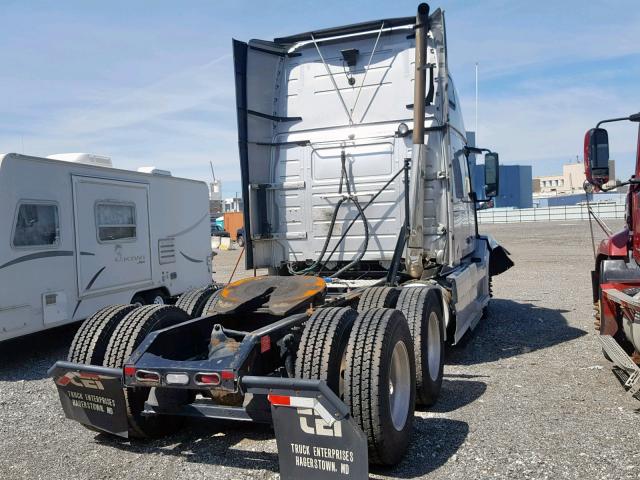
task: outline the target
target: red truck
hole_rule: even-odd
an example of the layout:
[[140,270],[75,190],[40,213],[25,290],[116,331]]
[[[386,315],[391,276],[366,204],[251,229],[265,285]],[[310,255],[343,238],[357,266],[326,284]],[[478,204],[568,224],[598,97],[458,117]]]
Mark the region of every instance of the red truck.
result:
[[595,249],[595,269],[591,272],[595,315],[595,325],[606,358],[615,364],[614,372],[619,376],[629,390],[629,394],[636,395],[640,389],[640,310],[640,126],[638,134],[638,143],[635,173],[628,181],[620,183],[611,188],[606,185],[609,180],[609,151],[608,132],[600,126],[605,123],[625,121],[640,122],[640,112],[626,117],[616,118],[600,121],[596,127],[587,131],[584,141],[584,162],[587,181],[584,188],[588,191],[606,191],[612,188],[628,185],[625,226],[620,232],[612,233],[590,210],[590,222],[592,217],[603,229],[608,236]]

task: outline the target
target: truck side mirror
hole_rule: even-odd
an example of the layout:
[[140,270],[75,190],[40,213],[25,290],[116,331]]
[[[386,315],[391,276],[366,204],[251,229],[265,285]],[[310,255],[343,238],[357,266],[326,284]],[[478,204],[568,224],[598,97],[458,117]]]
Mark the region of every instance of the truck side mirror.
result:
[[585,174],[588,182],[596,186],[601,186],[608,182],[609,178],[609,151],[608,134],[607,130],[600,128],[593,128],[586,132],[584,142],[584,156]]
[[499,188],[499,157],[497,153],[490,152],[485,154],[484,161],[485,194],[487,198],[489,198],[497,196]]

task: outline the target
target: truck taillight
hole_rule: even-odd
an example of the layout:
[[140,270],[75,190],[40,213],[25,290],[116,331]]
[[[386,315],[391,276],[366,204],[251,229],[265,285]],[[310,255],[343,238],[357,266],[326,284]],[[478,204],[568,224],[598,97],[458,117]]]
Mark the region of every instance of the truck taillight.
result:
[[124,370],[124,375],[132,377],[135,376],[136,370],[136,368],[132,365],[125,365]]
[[196,384],[201,385],[207,385],[216,386],[221,384],[221,378],[220,374],[216,372],[210,373],[198,373],[194,376],[194,380]]
[[232,371],[222,371],[221,376],[223,380],[234,380],[235,378],[235,373]]
[[136,381],[142,383],[155,385],[160,384],[160,374],[156,372],[144,370],[136,370],[135,375]]
[[170,385],[188,385],[190,380],[188,374],[180,372],[174,372],[172,373],[167,373],[165,377],[166,383]]

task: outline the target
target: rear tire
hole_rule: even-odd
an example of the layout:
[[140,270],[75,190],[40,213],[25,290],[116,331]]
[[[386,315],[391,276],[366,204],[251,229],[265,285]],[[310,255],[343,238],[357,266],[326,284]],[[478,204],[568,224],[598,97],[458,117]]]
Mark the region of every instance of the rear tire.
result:
[[443,376],[444,354],[444,329],[443,314],[440,300],[435,288],[423,287],[406,287],[401,290],[397,305],[397,309],[403,312],[407,320],[412,337],[415,354],[416,372],[416,404],[424,406],[432,406],[437,400],[441,390]]
[[406,320],[400,311],[391,309],[372,309],[359,314],[350,336],[346,353],[345,402],[350,408],[354,419],[367,437],[370,463],[384,465],[393,465],[399,462],[407,449],[412,431],[415,399],[415,371],[413,343]]
[[175,304],[175,306],[181,309],[188,314],[190,318],[197,318],[203,315],[205,305],[210,297],[216,290],[217,287],[210,285],[209,286],[188,291],[184,293],[180,296]]
[[118,325],[128,313],[137,308],[135,305],[128,304],[126,305],[113,305],[102,308],[90,317],[85,320],[75,335],[68,353],[68,361],[78,363],[92,365],[102,365],[107,347],[110,339],[114,331]]
[[[173,306],[149,305],[138,308],[130,313],[119,323],[110,339],[105,355],[104,366],[115,368],[122,368],[133,352],[147,336],[151,332],[189,320],[188,315],[182,310]],[[145,401],[149,398],[152,389],[143,387],[124,388],[124,392],[129,428],[129,436],[136,438],[145,438],[162,436],[174,432],[182,425],[183,421],[182,417],[163,416],[142,416]],[[153,393],[157,398],[169,396],[171,390],[155,389]]]
[[345,369],[346,349],[352,327],[357,316],[357,312],[349,307],[330,307],[317,309],[306,323],[300,342],[295,363],[295,376],[299,378],[324,380],[332,391],[341,398],[343,398],[344,386],[343,378]]
[[358,303],[358,312],[363,312],[372,308],[395,308],[400,292],[399,288],[389,287],[377,286],[379,287],[371,287],[366,289],[361,296]]
[[216,304],[219,298],[220,294],[222,290],[220,289],[213,292],[209,297],[205,303],[202,309],[201,316],[211,315],[213,313],[212,311]]
[[244,247],[245,243],[243,236],[238,236],[237,239],[237,243],[239,247]]

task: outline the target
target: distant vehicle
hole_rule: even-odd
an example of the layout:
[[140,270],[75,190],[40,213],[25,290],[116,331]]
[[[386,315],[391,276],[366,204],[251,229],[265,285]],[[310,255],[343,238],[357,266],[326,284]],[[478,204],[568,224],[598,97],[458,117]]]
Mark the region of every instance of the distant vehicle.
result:
[[483,202],[479,202],[476,208],[477,211],[482,210],[491,209],[489,208],[494,208],[494,202],[493,198]]
[[84,319],[106,305],[136,303],[140,304],[161,303],[194,287],[211,283],[211,251],[207,228],[207,188],[206,183],[172,177],[170,173],[147,168],[143,171],[130,171],[112,168],[110,158],[85,154],[67,154],[44,158],[9,153],[0,157],[0,277],[0,341]]
[[587,182],[584,188],[588,191],[606,191],[623,186],[628,186],[626,205],[626,223],[623,229],[614,233],[591,211],[589,221],[593,218],[607,236],[598,246],[593,245],[595,256],[595,266],[591,273],[593,300],[595,315],[595,326],[605,357],[617,366],[616,374],[623,380],[631,395],[636,395],[640,390],[640,327],[638,320],[640,312],[640,210],[640,124],[638,128],[638,137],[635,171],[628,181],[616,184],[610,187],[605,186],[609,181],[609,143],[607,130],[600,128],[601,124],[622,121],[640,122],[640,112],[627,117],[617,118],[600,121],[596,127],[587,131],[584,140],[584,163]]
[[229,232],[228,232],[222,227],[221,226],[214,223],[211,223],[211,236],[228,237],[230,236]]
[[237,230],[236,236],[236,240],[239,246],[242,247],[245,245],[245,232],[244,227],[242,227]]

